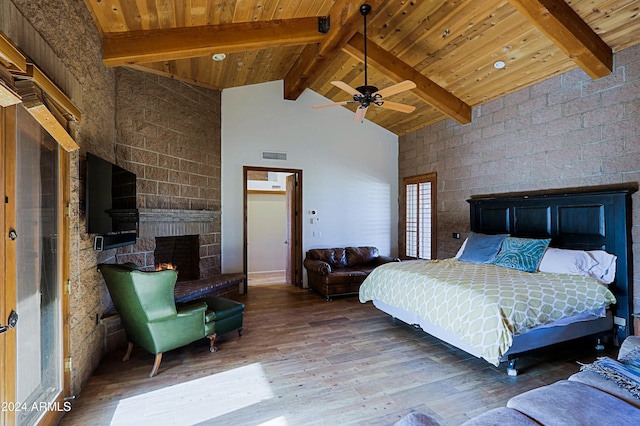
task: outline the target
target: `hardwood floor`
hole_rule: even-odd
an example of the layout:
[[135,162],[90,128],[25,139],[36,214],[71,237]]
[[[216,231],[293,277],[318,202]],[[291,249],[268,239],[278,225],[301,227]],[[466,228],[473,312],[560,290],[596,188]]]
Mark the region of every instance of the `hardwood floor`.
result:
[[253,273],[248,273],[248,285],[251,286],[278,284],[285,282],[285,274],[284,270],[279,272]]
[[403,323],[394,324],[390,318],[373,307],[371,303],[361,304],[356,297],[339,298],[327,303],[320,295],[280,283],[252,286],[240,300],[246,305],[243,337],[231,332],[221,338],[218,353],[209,353],[206,339],[164,354],[158,376],[148,378],[154,357],[137,347],[128,362],[121,362],[124,349],[106,356],[86,383],[71,410],[62,420],[61,425],[229,425],[390,425],[414,409],[433,415],[447,425],[455,425],[492,408],[504,405],[509,398],[526,390],[566,378],[580,368],[575,361],[590,362],[598,355],[591,344],[575,345],[558,349],[552,354],[524,358],[520,365],[525,368],[518,377],[507,377],[504,364],[496,368]]

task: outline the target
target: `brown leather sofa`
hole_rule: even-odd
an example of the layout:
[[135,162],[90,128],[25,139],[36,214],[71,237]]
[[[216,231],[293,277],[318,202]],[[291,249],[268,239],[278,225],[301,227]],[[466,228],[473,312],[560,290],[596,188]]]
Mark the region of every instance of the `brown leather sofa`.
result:
[[386,256],[380,256],[377,247],[347,247],[343,248],[313,249],[307,251],[304,263],[307,273],[309,288],[324,296],[328,302],[333,296],[357,294],[361,284],[373,269],[382,264],[401,260]]

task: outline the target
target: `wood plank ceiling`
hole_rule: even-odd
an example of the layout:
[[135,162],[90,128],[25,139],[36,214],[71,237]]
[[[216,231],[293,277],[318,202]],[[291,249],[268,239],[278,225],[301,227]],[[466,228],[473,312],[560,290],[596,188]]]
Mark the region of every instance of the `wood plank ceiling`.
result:
[[[595,79],[608,76],[613,68],[613,54],[640,42],[640,2],[636,0],[365,0],[373,9],[367,20],[368,84],[383,88],[406,79],[416,82],[416,89],[393,96],[388,100],[415,106],[417,110],[407,114],[376,107],[369,108],[365,117],[399,136],[447,118],[466,124],[471,121],[471,108],[578,67]],[[284,79],[284,98],[295,100],[307,87],[334,101],[350,100],[349,95],[329,83],[340,79],[355,88],[363,84],[363,20],[358,8],[365,1],[325,0],[84,0],[104,39],[104,63],[109,67],[126,66],[220,90],[228,88]],[[330,29],[325,34],[318,30],[318,17],[330,20]],[[226,53],[225,61],[215,62],[210,56],[215,53]],[[505,67],[499,70],[494,67],[495,61],[504,61]]]

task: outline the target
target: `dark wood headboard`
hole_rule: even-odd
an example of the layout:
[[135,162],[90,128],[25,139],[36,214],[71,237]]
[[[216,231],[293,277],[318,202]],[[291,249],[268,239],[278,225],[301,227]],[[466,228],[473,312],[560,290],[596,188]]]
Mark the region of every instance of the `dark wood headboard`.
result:
[[621,339],[633,333],[633,282],[631,236],[631,195],[636,189],[627,187],[587,191],[583,188],[550,193],[512,194],[480,196],[467,200],[470,204],[470,225],[471,231],[488,234],[507,233],[517,237],[538,238],[552,238],[550,246],[559,248],[589,250],[602,249],[617,256],[616,280],[609,287],[617,298],[617,304],[611,307],[614,315],[624,320],[626,327],[618,327],[618,334]]

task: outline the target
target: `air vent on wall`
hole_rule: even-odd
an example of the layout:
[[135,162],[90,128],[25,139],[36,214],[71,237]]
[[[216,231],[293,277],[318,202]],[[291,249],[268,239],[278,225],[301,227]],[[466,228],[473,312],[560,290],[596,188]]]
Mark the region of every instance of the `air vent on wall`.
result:
[[262,152],[262,157],[263,159],[276,160],[286,160],[287,158],[287,154],[282,152],[273,152],[266,151]]

